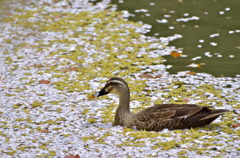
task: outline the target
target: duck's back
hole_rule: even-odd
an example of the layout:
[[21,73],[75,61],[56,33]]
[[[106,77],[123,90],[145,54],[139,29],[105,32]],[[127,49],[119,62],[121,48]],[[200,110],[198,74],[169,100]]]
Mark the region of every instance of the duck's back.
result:
[[210,109],[210,107],[204,107],[193,104],[159,104],[152,107],[150,107],[144,110],[139,113],[135,114],[131,121],[131,126],[140,129],[151,131],[159,131],[165,128],[167,128],[171,130],[174,129],[181,129],[195,127],[199,127],[204,126],[209,124],[219,116],[225,112],[229,111],[228,110],[220,109]]

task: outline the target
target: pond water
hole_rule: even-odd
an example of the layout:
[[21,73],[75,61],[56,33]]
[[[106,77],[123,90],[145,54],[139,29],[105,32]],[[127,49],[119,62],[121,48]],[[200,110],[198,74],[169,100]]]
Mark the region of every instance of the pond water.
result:
[[[152,29],[147,35],[151,36],[162,37],[171,36],[175,34],[181,34],[182,38],[173,41],[169,44],[178,48],[182,48],[183,56],[176,58],[169,56],[164,56],[167,60],[166,65],[173,65],[168,71],[171,73],[175,73],[181,71],[204,72],[217,76],[228,76],[233,77],[237,74],[240,74],[240,0],[209,0],[205,1],[199,0],[194,0],[190,1],[184,0],[112,0],[112,3],[117,5],[118,10],[127,10],[135,16],[130,17],[130,20],[135,21],[140,21],[152,25]],[[193,63],[201,66],[194,67]]]

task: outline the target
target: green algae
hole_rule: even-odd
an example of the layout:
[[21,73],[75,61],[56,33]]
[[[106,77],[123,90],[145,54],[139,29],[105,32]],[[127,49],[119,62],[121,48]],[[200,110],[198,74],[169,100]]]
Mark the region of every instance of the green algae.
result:
[[98,121],[94,118],[88,118],[88,122],[92,124],[97,122]]
[[15,109],[18,109],[22,107],[24,105],[20,103],[18,103],[11,106]]
[[85,115],[89,113],[90,109],[85,108],[81,113],[83,114],[81,115]]
[[126,141],[124,142],[116,145],[121,147],[122,146],[129,146],[140,147],[144,147],[145,146],[145,142],[143,141],[135,141],[137,142],[131,141]]
[[106,137],[111,136],[112,136],[112,133],[110,132],[105,132],[102,136],[97,138],[96,142],[100,144],[109,144],[105,142]]
[[17,150],[10,150],[12,151],[7,151],[6,153],[11,156],[12,156],[16,155],[14,154],[17,153]]
[[16,96],[15,94],[6,93],[6,95],[7,97]]
[[92,140],[96,138],[96,136],[90,136],[88,137],[84,137],[80,138],[84,141],[85,144],[88,140]]
[[41,149],[45,150],[50,149],[46,146],[48,145],[43,144],[39,146],[39,149]]
[[162,148],[164,150],[169,150],[180,146],[178,145],[181,143],[174,141],[176,140],[170,140],[172,141],[163,142],[159,142],[155,144],[156,145],[151,148],[153,149]]
[[38,107],[42,108],[43,104],[44,103],[37,101],[35,101],[30,105],[34,108]]
[[53,105],[59,105],[59,103],[63,102],[61,101],[49,101],[48,103],[52,104]]
[[5,63],[8,64],[12,64],[13,62],[13,61],[11,57],[5,57]]
[[56,151],[50,150],[48,152],[50,157],[51,156],[56,156],[57,155]]
[[129,133],[128,136],[133,137],[136,139],[147,138],[155,138],[161,135],[160,133],[154,132],[143,131],[145,130],[141,131],[138,131]]
[[108,107],[101,109],[102,113],[102,116],[101,116],[103,120],[102,122],[105,123],[109,122],[113,122],[114,120],[114,112],[113,111],[116,107],[116,106],[114,103],[112,104],[106,106]]
[[178,152],[178,155],[183,155],[187,154],[187,151],[186,150],[182,150]]

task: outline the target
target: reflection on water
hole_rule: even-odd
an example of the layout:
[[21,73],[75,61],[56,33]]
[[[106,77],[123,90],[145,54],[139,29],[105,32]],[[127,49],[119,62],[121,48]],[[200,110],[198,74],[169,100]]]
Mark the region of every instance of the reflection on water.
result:
[[[151,36],[162,37],[171,36],[178,33],[184,37],[174,41],[169,44],[183,49],[184,56],[179,58],[175,58],[171,56],[164,56],[167,60],[166,64],[174,65],[168,72],[173,73],[180,71],[206,72],[218,76],[234,76],[240,73],[240,13],[239,11],[240,1],[234,0],[210,0],[206,1],[198,0],[191,1],[185,0],[118,0],[112,0],[112,4],[117,4],[119,10],[127,10],[136,16],[130,18],[130,20],[137,21],[141,21],[153,25],[151,32],[147,34]],[[201,67],[189,67],[192,63],[201,64]]]

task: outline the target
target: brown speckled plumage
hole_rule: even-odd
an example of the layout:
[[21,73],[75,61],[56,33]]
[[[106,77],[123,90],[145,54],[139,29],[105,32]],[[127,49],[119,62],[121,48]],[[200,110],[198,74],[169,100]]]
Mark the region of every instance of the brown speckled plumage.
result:
[[181,129],[199,127],[204,126],[209,124],[213,121],[219,116],[228,111],[224,109],[210,109],[210,107],[203,107],[198,105],[192,104],[158,104],[152,107],[150,107],[140,112],[135,114],[130,112],[129,102],[130,100],[130,92],[127,83],[123,79],[119,78],[111,78],[106,84],[104,88],[94,95],[98,97],[102,95],[110,94],[109,93],[118,95],[119,99],[119,105],[116,112],[115,116],[114,125],[119,125],[128,127],[133,128],[151,131],[159,131],[165,128],[167,128],[171,130],[176,129]]

